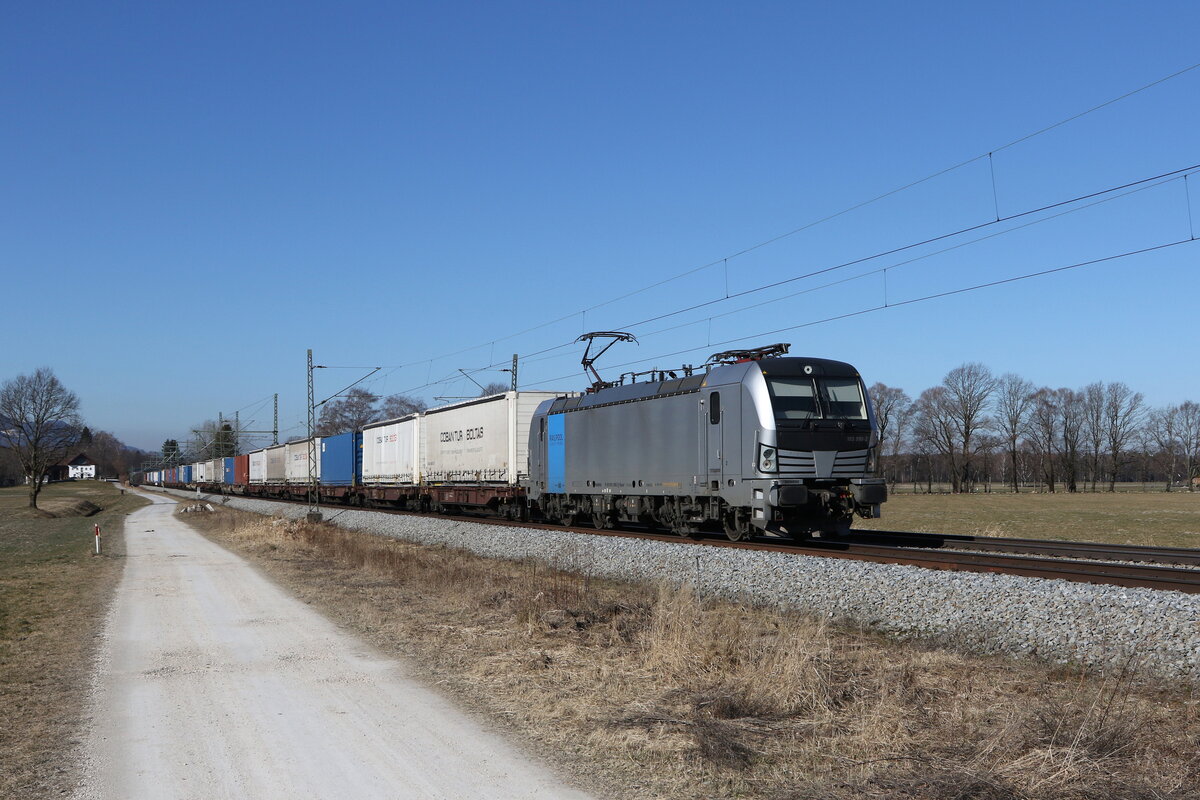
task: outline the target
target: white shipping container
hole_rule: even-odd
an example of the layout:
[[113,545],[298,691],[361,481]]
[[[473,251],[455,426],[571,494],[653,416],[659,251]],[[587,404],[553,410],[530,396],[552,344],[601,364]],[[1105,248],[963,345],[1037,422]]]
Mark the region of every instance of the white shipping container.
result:
[[[286,464],[285,473],[286,482],[290,484],[307,484],[309,480],[309,439],[285,444],[286,451],[285,460]],[[314,477],[319,481],[320,475],[320,437],[316,437],[315,442],[316,457]]]
[[535,408],[545,400],[563,396],[558,392],[511,392],[426,411],[423,418],[424,460],[424,480],[432,483],[474,481],[514,484],[526,474],[528,462],[528,430]]
[[261,450],[249,453],[249,482],[253,484],[260,484],[265,482],[266,476],[266,450]]
[[222,458],[212,459],[207,462],[207,469],[206,480],[210,483],[222,483],[224,478],[224,463]]
[[420,415],[414,415],[363,429],[363,444],[362,479],[364,484],[412,484],[420,481]]
[[277,445],[265,449],[266,468],[265,473],[265,482],[269,484],[281,484],[285,482],[286,476],[286,445]]
[[208,462],[198,462],[193,465],[193,483],[202,483],[206,481],[207,477],[207,472]]

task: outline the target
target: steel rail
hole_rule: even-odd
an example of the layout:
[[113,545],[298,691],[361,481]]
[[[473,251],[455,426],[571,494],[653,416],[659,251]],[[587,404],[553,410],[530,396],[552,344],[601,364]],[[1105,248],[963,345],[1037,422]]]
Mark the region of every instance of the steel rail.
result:
[[868,543],[886,543],[904,547],[933,548],[952,550],[1019,553],[1087,559],[1189,565],[1200,566],[1200,549],[1107,543],[983,536],[852,529],[846,538],[849,541]]

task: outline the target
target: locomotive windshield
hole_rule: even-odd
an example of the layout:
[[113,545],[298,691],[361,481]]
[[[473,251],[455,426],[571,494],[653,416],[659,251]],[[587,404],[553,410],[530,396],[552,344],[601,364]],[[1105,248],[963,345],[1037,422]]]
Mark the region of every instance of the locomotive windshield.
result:
[[778,376],[767,376],[767,382],[776,419],[782,421],[817,419],[867,420],[867,410],[860,382],[853,378],[821,378]]

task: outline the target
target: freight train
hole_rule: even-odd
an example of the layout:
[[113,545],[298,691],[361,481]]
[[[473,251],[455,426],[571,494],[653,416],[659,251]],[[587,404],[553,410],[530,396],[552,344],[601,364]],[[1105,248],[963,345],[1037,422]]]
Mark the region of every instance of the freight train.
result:
[[632,524],[660,527],[684,536],[715,529],[734,541],[761,534],[796,537],[845,533],[853,517],[878,518],[887,496],[884,481],[873,474],[879,434],[870,400],[858,371],[846,362],[786,356],[786,344],[766,348],[717,354],[703,368],[630,374],[611,384],[597,382],[587,393],[512,391],[443,406],[336,435],[272,446],[251,453],[145,473],[144,483],[256,497],[303,499],[313,494],[320,503],[446,512],[484,513],[514,520],[543,519],[567,525],[587,522],[600,529]]

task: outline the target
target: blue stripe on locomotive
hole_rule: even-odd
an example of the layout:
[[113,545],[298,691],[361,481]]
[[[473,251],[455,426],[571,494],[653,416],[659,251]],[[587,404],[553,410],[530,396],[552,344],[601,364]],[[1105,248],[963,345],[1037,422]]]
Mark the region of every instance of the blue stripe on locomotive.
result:
[[551,493],[565,493],[566,489],[565,474],[565,414],[554,414],[547,417],[547,454],[546,459],[547,491]]

